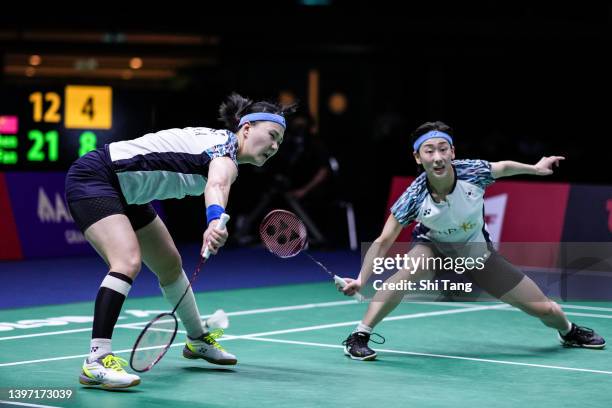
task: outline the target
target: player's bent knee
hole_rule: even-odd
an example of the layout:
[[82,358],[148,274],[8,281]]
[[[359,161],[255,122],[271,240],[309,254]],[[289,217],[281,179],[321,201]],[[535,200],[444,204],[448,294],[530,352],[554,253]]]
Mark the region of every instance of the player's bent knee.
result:
[[158,262],[153,265],[148,263],[148,265],[153,271],[157,276],[162,284],[168,284],[176,281],[183,273],[183,269],[181,257],[180,257],[177,252],[176,256],[169,256],[164,258],[162,262]]
[[560,305],[555,302],[551,300],[550,302],[549,300],[550,307],[550,311],[549,315],[558,315],[563,314],[562,307],[561,309]]
[[560,308],[555,302],[551,301],[545,302],[536,302],[529,304],[525,311],[529,314],[539,318],[546,318],[554,315],[560,313]]
[[166,258],[162,270],[167,271],[169,275],[176,275],[177,278],[182,272],[182,262],[181,258],[178,254]]
[[131,278],[132,280],[136,278],[141,269],[142,262],[140,256],[131,257],[112,262],[111,261],[110,270],[116,272],[121,273]]
[[173,265],[173,266],[163,270],[159,275],[160,283],[167,284],[175,282],[183,275],[182,263],[178,262]]

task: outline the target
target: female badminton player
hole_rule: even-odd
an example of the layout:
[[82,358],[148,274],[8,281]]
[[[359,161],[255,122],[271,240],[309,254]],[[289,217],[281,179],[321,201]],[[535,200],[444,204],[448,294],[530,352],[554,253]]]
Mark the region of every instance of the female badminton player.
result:
[[[226,242],[228,231],[215,229],[227,203],[231,186],[238,174],[238,164],[246,163],[261,166],[276,153],[282,143],[285,129],[285,114],[294,112],[295,106],[284,107],[267,101],[254,102],[234,93],[220,106],[219,113],[225,129],[198,127],[164,130],[134,139],[111,143],[80,158],[71,166],[66,179],[66,198],[73,218],[87,239],[108,265],[109,271],[101,284],[96,298],[89,357],[83,363],[80,382],[86,385],[97,385],[107,388],[123,388],[140,384],[139,376],[124,371],[125,360],[113,354],[111,346],[112,334],[123,304],[143,262],[157,275],[164,297],[174,307],[189,285],[178,251],[165,225],[157,215],[150,201],[204,194],[208,227],[204,233],[202,252],[208,247],[213,255]],[[193,293],[190,288],[176,312],[188,333],[183,355],[188,358],[201,358],[216,364],[236,364],[237,358],[223,349],[203,327]]]
[[[413,245],[407,256],[428,258],[445,256],[462,249],[473,254],[482,253],[485,260],[480,270],[476,268],[466,274],[484,290],[495,297],[541,320],[543,324],[558,331],[561,343],[566,346],[600,349],[605,347],[605,340],[592,330],[570,322],[558,304],[547,298],[533,281],[494,250],[485,227],[483,195],[486,187],[498,178],[521,174],[545,176],[553,173],[553,167],[565,158],[557,156],[544,157],[533,166],[512,161],[489,162],[482,160],[456,160],[452,128],[441,122],[428,122],[417,128],[413,134],[414,159],[424,170],[413,182],[395,203],[380,235],[368,251],[357,279],[344,278],[349,284],[342,291],[347,295],[352,295],[367,282],[373,271],[372,259],[384,256],[401,232],[402,227],[416,220],[417,224],[413,232]],[[343,343],[345,355],[357,360],[374,360],[377,354],[368,345],[373,328],[401,302],[405,291],[377,291],[362,320]],[[417,280],[432,276],[432,271],[419,268],[412,271],[402,269],[389,278],[387,282],[396,282],[402,280]]]

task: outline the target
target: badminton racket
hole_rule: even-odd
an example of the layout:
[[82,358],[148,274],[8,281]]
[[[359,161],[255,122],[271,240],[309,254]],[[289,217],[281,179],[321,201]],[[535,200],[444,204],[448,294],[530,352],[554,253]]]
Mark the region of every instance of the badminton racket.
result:
[[[272,211],[265,216],[260,225],[259,229],[261,240],[269,251],[281,258],[288,258],[293,257],[302,252],[332,277],[335,283],[343,289],[348,283],[342,278],[336,275],[306,251],[308,244],[308,240],[307,229],[302,220],[290,211],[277,209]],[[356,292],[352,297],[362,302],[365,298],[360,293]]]
[[[130,358],[130,365],[133,370],[137,372],[145,372],[151,370],[164,356],[172,344],[176,336],[178,327],[178,321],[175,313],[188,292],[199,273],[201,268],[211,254],[208,245],[200,258],[188,286],[172,311],[159,314],[146,325],[139,335],[133,347]],[[206,326],[212,329],[219,328],[227,328],[228,322],[227,315],[221,310],[219,310],[206,321]],[[230,218],[226,213],[221,215],[217,229],[222,230]]]

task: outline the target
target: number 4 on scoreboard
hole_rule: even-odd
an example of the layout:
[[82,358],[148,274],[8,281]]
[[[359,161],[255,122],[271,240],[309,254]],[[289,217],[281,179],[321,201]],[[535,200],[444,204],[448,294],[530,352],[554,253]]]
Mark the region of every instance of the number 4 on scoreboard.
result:
[[112,88],[107,86],[82,86],[68,85],[65,89],[65,127],[68,129],[110,129],[112,126]]

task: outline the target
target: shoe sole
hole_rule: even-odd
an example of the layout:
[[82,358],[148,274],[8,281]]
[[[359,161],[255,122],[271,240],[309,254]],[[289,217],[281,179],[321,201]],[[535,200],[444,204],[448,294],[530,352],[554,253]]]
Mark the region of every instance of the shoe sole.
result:
[[183,349],[183,357],[187,358],[188,359],[202,359],[212,364],[221,365],[236,365],[237,363],[237,359],[228,359],[216,360],[205,357],[198,354],[194,353],[187,349]]
[[93,380],[88,377],[81,374],[79,377],[79,383],[83,385],[90,386],[98,386],[109,389],[117,389],[126,388],[134,386],[139,385],[141,381],[141,379],[135,380],[128,384],[105,384],[98,381]]
[[598,349],[603,349],[607,346],[605,342],[603,344],[597,345],[584,345],[568,342],[567,342],[560,337],[558,334],[558,338],[562,346],[568,348],[577,348]]
[[601,345],[583,345],[571,343],[567,343],[562,341],[561,343],[563,347],[570,348],[578,348],[597,349],[603,349],[607,346],[606,345],[605,343]]
[[371,361],[376,359],[377,355],[377,353],[375,353],[369,356],[363,357],[356,357],[352,355],[347,351],[349,350],[344,349],[344,354],[354,360],[361,361]]

